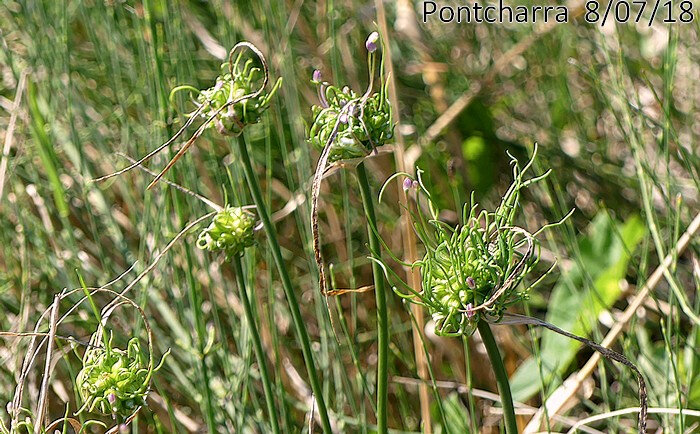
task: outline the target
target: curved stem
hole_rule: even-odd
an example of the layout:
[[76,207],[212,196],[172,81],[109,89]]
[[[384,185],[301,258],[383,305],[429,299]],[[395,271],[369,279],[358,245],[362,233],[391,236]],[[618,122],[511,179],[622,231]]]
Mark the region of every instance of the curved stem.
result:
[[255,354],[258,363],[268,411],[268,418],[273,433],[279,433],[279,425],[277,419],[279,415],[277,412],[268,369],[267,367],[265,354],[255,320],[252,308],[246,289],[245,281],[240,255],[235,255],[232,260],[235,272],[239,295],[244,309],[244,313],[248,324]]
[[506,431],[507,434],[517,434],[518,432],[513,403],[508,377],[498,348],[496,342],[489,326],[485,321],[480,320],[477,326],[487,351],[497,383],[503,409]]
[[[387,419],[388,375],[388,355],[389,331],[384,274],[379,264],[372,260],[372,268],[374,280],[376,303],[377,308],[378,338],[377,408],[377,419],[378,433],[383,434],[388,432]],[[359,181],[364,209],[368,224],[369,247],[373,256],[380,254],[380,243],[377,233],[377,224],[371,191],[364,163],[360,163],[356,169]]]
[[317,410],[324,432],[331,433],[332,431],[327,409],[316,370],[308,334],[306,330],[295,293],[281,253],[275,230],[268,211],[246,147],[244,139],[234,139],[237,144],[247,182],[256,207],[258,216],[261,220],[266,233],[269,247],[280,276],[282,285],[286,296],[295,329],[301,348],[308,374],[310,384],[316,404]]

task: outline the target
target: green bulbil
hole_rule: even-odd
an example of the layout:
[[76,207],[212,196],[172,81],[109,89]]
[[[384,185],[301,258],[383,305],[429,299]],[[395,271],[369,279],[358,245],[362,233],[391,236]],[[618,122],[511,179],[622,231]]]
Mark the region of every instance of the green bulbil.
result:
[[91,348],[87,350],[83,359],[83,367],[77,377],[77,385],[80,396],[84,403],[78,413],[85,411],[92,413],[98,412],[107,415],[112,415],[126,418],[133,414],[140,406],[146,405],[146,400],[149,390],[150,373],[148,364],[142,360],[139,341],[136,337],[129,341],[126,351],[109,346],[105,348]]
[[203,249],[214,252],[221,251],[225,252],[227,260],[236,255],[242,254],[245,248],[252,246],[255,242],[254,237],[255,218],[253,214],[240,207],[227,207],[213,217],[210,225],[200,233],[197,242],[197,247]]
[[[323,106],[313,105],[312,110],[314,120],[308,134],[309,141],[317,150],[322,150],[330,142],[331,149],[328,161],[334,162],[348,159],[365,157],[374,149],[387,143],[394,135],[394,127],[391,117],[391,109],[386,96],[386,89],[364,98],[345,86],[342,90],[334,86],[320,83],[319,92],[323,92],[322,98]],[[336,137],[332,136],[337,125]]]
[[[240,67],[240,55],[230,69],[228,62],[222,65],[223,73],[217,78],[216,83],[213,87],[200,91],[196,99],[198,105],[202,108],[201,116],[207,119],[214,117],[207,127],[214,126],[220,134],[238,136],[245,126],[260,122],[263,112],[269,107],[269,103],[281,84],[281,77],[269,92],[262,91],[256,96],[243,98],[244,96],[254,94],[259,90],[261,81],[264,77],[264,73],[259,67],[254,67],[252,58],[248,60]],[[225,107],[230,101],[236,101]]]

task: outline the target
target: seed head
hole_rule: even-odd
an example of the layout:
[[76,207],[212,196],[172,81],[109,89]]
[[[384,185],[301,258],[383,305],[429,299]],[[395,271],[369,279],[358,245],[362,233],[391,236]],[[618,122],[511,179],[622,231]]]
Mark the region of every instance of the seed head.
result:
[[[369,64],[369,87],[362,93],[356,92],[347,86],[336,86],[320,81],[320,76],[315,71],[311,81],[318,86],[320,104],[312,107],[314,120],[308,132],[309,142],[321,151],[327,146],[331,146],[328,163],[344,160],[364,157],[393,138],[394,127],[391,114],[391,107],[387,98],[387,82],[380,76],[378,92],[374,92],[378,67],[378,62],[373,57]],[[380,35],[374,31],[366,40],[366,47],[371,52],[376,51]]]
[[327,146],[331,146],[329,163],[349,159],[365,157],[374,149],[387,143],[393,138],[394,126],[391,117],[391,110],[385,89],[374,94],[359,95],[352,90],[346,87],[342,90],[332,85],[321,84],[319,89],[321,105],[316,105],[311,108],[314,120],[308,134],[308,140],[317,149],[322,150]]

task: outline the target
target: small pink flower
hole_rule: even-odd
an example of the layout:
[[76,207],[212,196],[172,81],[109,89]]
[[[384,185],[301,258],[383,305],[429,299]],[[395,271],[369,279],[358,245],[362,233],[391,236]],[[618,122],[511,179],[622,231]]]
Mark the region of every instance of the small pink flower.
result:
[[409,178],[405,178],[403,182],[403,189],[405,192],[412,188],[413,186],[413,181]]
[[320,82],[322,78],[321,72],[319,69],[315,69],[312,75],[312,81],[315,82]]
[[472,303],[468,303],[466,307],[466,314],[468,319],[472,319],[474,317],[475,313],[474,308]]
[[366,49],[371,53],[375,52],[377,49],[377,43],[379,39],[379,34],[376,32],[372,32],[369,36],[366,41]]
[[474,279],[470,276],[466,278],[466,282],[469,287],[469,288],[473,289],[476,287],[476,283]]

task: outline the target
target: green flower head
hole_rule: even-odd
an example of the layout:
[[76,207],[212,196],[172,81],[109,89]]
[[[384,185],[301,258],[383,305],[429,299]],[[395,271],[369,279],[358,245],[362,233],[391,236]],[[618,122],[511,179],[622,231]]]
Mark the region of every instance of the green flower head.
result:
[[[206,128],[215,127],[220,134],[238,136],[246,126],[260,122],[262,114],[269,106],[270,101],[281,85],[281,77],[268,92],[266,88],[269,78],[267,63],[261,52],[253,45],[247,42],[240,42],[230,52],[228,62],[221,65],[222,73],[216,80],[214,86],[203,90],[199,90],[190,86],[179,86],[171,91],[171,102],[175,93],[184,90],[196,92],[198,96],[193,100],[197,108],[190,116],[201,116],[207,120]],[[243,52],[238,49],[246,47],[257,56],[263,68],[256,66],[253,59],[242,60]]]
[[197,242],[197,248],[204,249],[214,252],[221,251],[225,252],[227,260],[243,253],[244,249],[254,244],[254,230],[256,221],[252,213],[240,207],[231,207],[227,206],[213,217],[211,224],[200,233]]
[[[520,206],[520,195],[523,188],[546,177],[549,173],[525,180],[523,175],[531,166],[531,160],[522,170],[513,158],[513,182],[494,211],[478,210],[472,194],[471,202],[464,206],[460,223],[453,227],[439,220],[439,211],[421,177],[422,171],[418,170],[415,181],[404,173],[392,176],[406,176],[409,180],[404,186],[416,187],[416,210],[412,214],[416,231],[425,249],[424,257],[412,264],[403,264],[420,270],[422,278],[421,291],[416,292],[384,266],[405,293],[394,286],[396,293],[412,302],[425,305],[434,320],[436,334],[449,336],[470,335],[475,331],[478,321],[485,315],[497,321],[509,306],[528,297],[529,290],[539,282],[541,278],[523,288],[521,284],[537,263],[536,251],[538,244],[535,237],[542,229],[533,234],[515,225],[515,218]],[[426,199],[426,207],[420,204],[422,197]]]
[[348,159],[365,157],[372,151],[393,139],[394,127],[392,120],[391,107],[387,98],[387,87],[383,75],[383,66],[379,65],[381,81],[378,92],[372,92],[375,72],[377,65],[377,43],[380,36],[375,32],[368,39],[368,61],[370,82],[367,90],[361,95],[347,87],[340,88],[323,81],[319,70],[314,71],[312,81],[318,88],[319,105],[312,106],[313,122],[308,133],[309,141],[317,150],[322,150],[327,146],[331,147],[328,162],[334,162]]
[[309,131],[309,142],[320,151],[330,142],[331,149],[329,158],[329,162],[341,161],[346,159],[359,158],[366,156],[375,148],[383,145],[393,138],[393,126],[388,102],[385,98],[385,93],[374,93],[360,105],[361,99],[355,92],[346,87],[342,89],[330,85],[326,86],[321,84],[321,89],[325,94],[324,99],[328,106],[312,106],[314,121]]
[[93,413],[98,412],[107,415],[112,415],[126,418],[133,414],[139,407],[146,405],[146,400],[149,390],[149,384],[151,373],[148,363],[143,360],[138,339],[134,338],[129,341],[126,350],[111,347],[111,343],[105,348],[91,348],[86,351],[83,360],[83,367],[77,377],[77,385],[80,396],[84,403],[78,413],[85,411]]
[[485,212],[476,214],[472,206],[465,223],[452,228],[441,228],[446,231],[437,234],[435,246],[426,244],[426,252],[423,259],[416,264],[421,270],[423,278],[423,293],[436,326],[436,333],[443,335],[473,334],[482,312],[498,318],[508,306],[527,297],[527,289],[521,291],[516,288],[531,270],[535,262],[533,252],[534,240],[530,234],[521,229],[508,225],[498,228],[505,220],[498,222],[497,214]]

